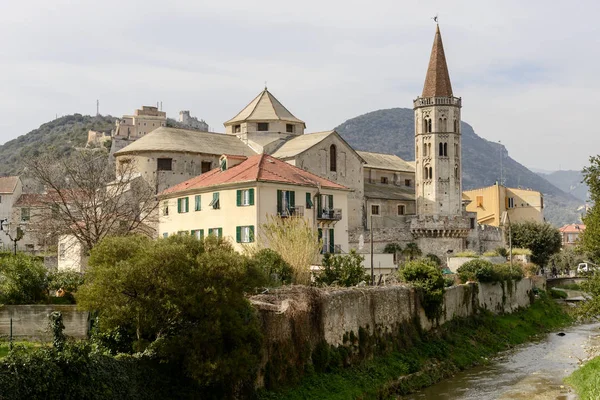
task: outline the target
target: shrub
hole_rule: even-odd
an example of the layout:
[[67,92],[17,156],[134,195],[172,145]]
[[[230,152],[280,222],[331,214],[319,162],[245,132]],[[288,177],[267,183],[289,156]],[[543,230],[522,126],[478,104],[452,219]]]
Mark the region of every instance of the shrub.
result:
[[500,255],[496,252],[498,251],[492,250],[494,251],[488,251],[483,253],[483,256],[488,257],[495,257]]
[[516,255],[527,255],[531,256],[532,254],[531,250],[524,248],[513,248],[512,251],[513,256]]
[[498,255],[504,257],[508,257],[509,253],[507,249],[503,247],[499,247],[495,250]]
[[47,283],[46,275],[47,271],[43,264],[39,261],[25,254],[17,253],[19,254],[5,256],[0,259],[0,304],[33,304],[45,301],[47,297],[46,287]]
[[523,270],[519,265],[515,264],[511,265],[510,263],[503,263],[505,264],[494,265],[494,269],[496,274],[496,282],[499,282],[513,280],[521,280],[524,276]]
[[536,264],[532,263],[528,263],[524,264],[521,264],[520,267],[522,271],[524,276],[528,277],[537,275],[539,268]]
[[329,285],[336,284],[342,286],[354,286],[363,281],[369,281],[369,277],[366,273],[362,263],[364,256],[357,254],[353,248],[348,255],[333,255],[328,253],[323,256],[323,269],[315,276],[315,282],[319,285]]
[[403,281],[411,284],[420,291],[423,307],[428,318],[432,319],[438,317],[441,312],[445,282],[443,275],[439,268],[430,260],[424,259],[406,262],[399,271],[399,276]]
[[469,281],[477,281],[477,273],[482,267],[487,266],[493,266],[490,262],[486,260],[474,259],[463,264],[457,269],[457,273],[462,283],[465,283]]
[[550,290],[550,294],[552,298],[559,299],[564,299],[568,298],[568,294],[564,291],[551,288]]
[[57,290],[62,289],[67,292],[76,292],[79,286],[83,284],[84,280],[83,274],[79,272],[71,270],[65,270],[61,271],[53,271],[48,274],[48,290]]
[[455,257],[461,257],[474,258],[478,258],[479,256],[477,253],[471,250],[466,250],[468,251],[459,252],[455,254]]
[[425,258],[431,261],[437,265],[438,267],[442,265],[442,261],[437,255],[430,253],[426,255]]
[[263,272],[268,283],[274,286],[285,284],[289,284],[292,282],[293,272],[291,267],[283,258],[280,254],[270,249],[261,249],[253,256],[253,260],[255,261],[258,268]]

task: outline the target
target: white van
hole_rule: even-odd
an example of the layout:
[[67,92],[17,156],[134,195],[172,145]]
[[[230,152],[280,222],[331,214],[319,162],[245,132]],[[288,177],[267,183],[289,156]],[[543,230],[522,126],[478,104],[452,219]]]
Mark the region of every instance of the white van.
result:
[[577,269],[577,273],[588,273],[593,271],[596,269],[594,265],[590,263],[584,262],[583,263],[579,263]]

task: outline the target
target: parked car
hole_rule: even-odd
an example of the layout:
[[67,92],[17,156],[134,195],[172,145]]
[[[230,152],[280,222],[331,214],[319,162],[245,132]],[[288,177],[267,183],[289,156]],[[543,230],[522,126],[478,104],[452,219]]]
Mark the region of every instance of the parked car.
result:
[[591,263],[585,262],[581,263],[579,263],[577,269],[577,274],[585,274],[595,272],[599,269],[598,268],[597,266]]

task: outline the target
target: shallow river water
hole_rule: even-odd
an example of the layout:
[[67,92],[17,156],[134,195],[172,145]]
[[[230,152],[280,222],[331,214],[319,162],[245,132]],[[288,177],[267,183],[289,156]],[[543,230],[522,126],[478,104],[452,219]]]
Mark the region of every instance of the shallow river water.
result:
[[502,354],[487,365],[477,367],[461,373],[412,395],[400,397],[405,400],[438,399],[490,400],[495,399],[526,399],[530,400],[553,399],[569,400],[578,398],[573,392],[563,384],[563,379],[576,369],[578,360],[587,358],[587,348],[600,345],[600,324],[589,324],[572,327],[564,331],[565,336],[559,336],[555,333],[550,334],[542,341],[523,345]]

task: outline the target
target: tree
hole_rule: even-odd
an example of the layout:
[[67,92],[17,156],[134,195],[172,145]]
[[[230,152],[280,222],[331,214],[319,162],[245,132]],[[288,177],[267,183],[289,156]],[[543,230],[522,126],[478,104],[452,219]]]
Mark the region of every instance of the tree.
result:
[[253,260],[257,265],[258,268],[263,271],[268,282],[273,285],[290,284],[292,281],[293,275],[293,271],[291,267],[283,258],[280,254],[270,249],[261,249],[253,255]]
[[514,247],[520,247],[529,249],[532,253],[531,258],[532,262],[540,266],[545,266],[552,255],[561,250],[561,236],[559,230],[547,223],[542,223],[529,221],[518,223],[512,223],[510,228],[512,232],[512,243]]
[[43,187],[47,193],[39,196],[31,212],[31,220],[36,222],[28,225],[35,227],[38,238],[54,237],[54,243],[58,234],[71,234],[89,251],[103,238],[112,235],[134,232],[154,235],[152,226],[157,220],[157,202],[155,196],[155,188],[135,173],[134,161],[120,163],[117,175],[105,151],[77,151],[69,157],[61,157],[47,155],[32,159],[27,162],[27,174],[39,187]]
[[47,291],[46,284],[46,275],[47,271],[42,262],[35,258],[18,252],[16,255],[10,254],[3,254],[0,258],[0,304],[32,304],[39,303],[46,300]]
[[401,280],[415,286],[419,291],[421,298],[422,305],[428,318],[433,319],[440,315],[443,302],[443,298],[445,282],[441,271],[435,263],[428,259],[421,259],[407,262],[400,268],[398,273]]
[[405,249],[401,252],[410,260],[413,260],[422,255],[422,252],[416,243],[412,242],[407,244]]
[[587,258],[577,249],[566,247],[559,252],[552,255],[549,260],[549,265],[556,266],[558,273],[565,273],[570,270],[575,270],[579,263],[584,261]]
[[310,284],[310,266],[317,261],[319,254],[322,249],[317,230],[315,230],[307,220],[301,217],[291,217],[283,218],[273,215],[267,216],[267,222],[261,226],[259,233],[259,242],[260,246],[271,249],[280,254],[287,263],[292,267],[293,273],[293,281],[297,284]]
[[403,250],[401,245],[398,243],[388,243],[384,248],[383,252],[387,254],[393,254],[393,257],[394,263],[398,263],[398,255],[402,253]]
[[589,189],[590,199],[593,204],[584,217],[583,220],[587,228],[580,234],[580,246],[582,250],[589,254],[592,259],[595,263],[600,263],[600,173],[600,155],[590,157],[590,165],[583,170],[584,176],[584,182],[588,185]]
[[203,242],[188,235],[178,235],[154,241],[144,236],[136,235],[124,237],[107,237],[92,250],[85,282],[76,295],[80,308],[98,311],[99,332],[109,332],[119,329],[135,333],[129,351],[145,351],[181,370],[184,375],[195,380],[216,398],[227,398],[243,384],[252,385],[255,369],[259,362],[261,335],[255,311],[243,294],[264,283],[261,273],[249,258],[234,251],[228,242],[210,236]]
[[323,269],[319,272],[315,278],[316,283],[320,285],[331,285],[335,284],[348,287],[357,285],[363,281],[370,282],[370,278],[366,273],[362,264],[364,257],[356,252],[353,248],[348,255],[333,255],[328,253],[324,255],[323,262]]

